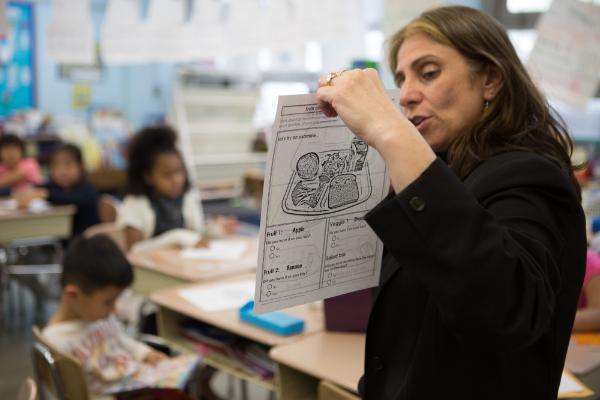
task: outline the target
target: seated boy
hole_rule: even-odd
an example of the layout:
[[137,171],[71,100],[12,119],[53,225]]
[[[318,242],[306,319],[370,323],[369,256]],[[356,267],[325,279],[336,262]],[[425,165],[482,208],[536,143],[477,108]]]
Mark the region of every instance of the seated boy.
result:
[[89,391],[94,396],[100,396],[114,391],[115,387],[153,365],[166,358],[165,354],[154,350],[146,345],[127,336],[112,313],[116,299],[133,281],[133,271],[129,262],[113,241],[106,236],[98,235],[90,238],[77,238],[73,240],[64,258],[61,282],[63,290],[59,307],[42,333],[49,342],[62,351],[70,353],[80,360],[84,368]]

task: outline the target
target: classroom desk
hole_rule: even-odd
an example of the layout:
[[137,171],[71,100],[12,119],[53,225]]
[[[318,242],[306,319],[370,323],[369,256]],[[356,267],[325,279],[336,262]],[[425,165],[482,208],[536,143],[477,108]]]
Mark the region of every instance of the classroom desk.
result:
[[258,243],[256,238],[241,236],[231,238],[244,241],[248,243],[247,249],[240,259],[231,261],[217,260],[213,261],[182,258],[180,249],[161,249],[152,251],[136,252],[129,252],[128,257],[129,261],[135,268],[135,279],[133,285],[134,291],[148,297],[151,293],[187,283],[211,281],[243,273],[251,272],[256,269],[258,254]]
[[587,399],[600,399],[600,348],[597,346],[588,346],[576,345],[573,339],[569,345],[569,347],[565,363],[565,367],[573,372],[577,377],[582,382],[592,390],[594,391],[594,395]]
[[50,237],[63,238],[71,235],[72,223],[72,216],[76,210],[74,206],[52,206],[48,210],[40,212],[31,212],[24,210],[0,208],[0,242],[9,242],[17,240],[44,237]]
[[[358,381],[363,372],[365,344],[365,334],[337,333],[323,331],[307,337],[293,343],[274,347],[270,352],[270,356],[278,363],[278,380],[277,384],[280,390],[280,400],[289,400],[301,398],[317,398],[317,389],[320,380],[330,382],[352,393],[356,393]],[[585,399],[600,399],[600,367],[595,367],[582,374],[577,374],[577,378],[595,392],[593,396]],[[590,358],[600,359],[600,349],[590,349],[593,354],[570,351],[567,357],[566,364],[567,368],[577,365],[589,364]]]
[[[173,346],[181,351],[195,351],[192,343],[180,335],[178,322],[189,317],[214,326],[241,337],[270,347],[294,342],[302,338],[323,330],[324,323],[322,306],[318,303],[294,307],[284,310],[288,313],[303,319],[305,323],[305,329],[303,333],[286,337],[271,333],[240,321],[237,309],[209,312],[195,306],[183,298],[178,294],[179,290],[185,288],[197,288],[210,286],[218,283],[239,281],[249,279],[254,279],[255,274],[245,274],[240,276],[232,277],[215,282],[181,286],[164,290],[154,293],[150,297],[153,302],[158,305],[158,322],[159,334]],[[235,362],[218,353],[206,355],[203,361],[208,365],[227,373],[271,390],[277,390],[273,379],[264,380],[252,375],[237,367]]]
[[317,398],[317,389],[319,380],[328,381],[351,392],[356,394],[358,381],[363,372],[365,345],[365,334],[359,333],[339,333],[322,331],[290,344],[277,346],[270,350],[270,355],[278,364],[278,380],[277,384],[280,390],[280,400],[288,400],[303,398]]

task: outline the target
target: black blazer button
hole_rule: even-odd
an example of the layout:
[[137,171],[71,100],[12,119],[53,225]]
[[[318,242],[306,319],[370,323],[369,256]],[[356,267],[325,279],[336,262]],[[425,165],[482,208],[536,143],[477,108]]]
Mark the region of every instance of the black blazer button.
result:
[[372,367],[375,372],[378,372],[384,369],[383,361],[379,356],[375,356],[373,357],[372,358]]
[[413,196],[409,201],[409,203],[411,207],[414,211],[420,212],[424,210],[425,208],[425,202],[420,198],[416,196]]

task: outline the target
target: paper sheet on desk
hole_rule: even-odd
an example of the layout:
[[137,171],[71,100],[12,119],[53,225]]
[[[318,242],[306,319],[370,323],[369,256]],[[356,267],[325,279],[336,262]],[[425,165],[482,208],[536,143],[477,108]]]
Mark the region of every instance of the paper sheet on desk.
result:
[[582,383],[574,376],[569,372],[565,370],[562,375],[559,389],[558,398],[562,398],[585,397],[589,396],[594,393]]
[[194,305],[208,312],[220,311],[230,309],[238,309],[254,297],[254,280],[246,280],[244,281],[234,282],[218,284],[197,288],[180,289],[179,295]]
[[[388,172],[383,161],[377,152],[355,137],[339,118],[326,118],[319,109],[314,95],[279,96],[278,108],[270,142],[262,204],[259,251],[254,312],[261,313],[298,305],[378,285],[381,265],[382,243],[364,220],[364,215],[373,208],[387,195],[389,188]],[[393,103],[397,104],[397,90],[389,93]]]
[[181,257],[185,259],[212,260],[222,260],[226,261],[239,259],[243,255],[247,248],[247,243],[243,241],[229,240],[211,240],[207,248],[195,248],[182,250]]

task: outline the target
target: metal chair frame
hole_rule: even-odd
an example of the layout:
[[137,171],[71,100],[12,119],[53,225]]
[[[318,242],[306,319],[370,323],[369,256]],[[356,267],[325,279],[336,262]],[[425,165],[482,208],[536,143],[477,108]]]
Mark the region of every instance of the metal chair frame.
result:
[[32,347],[32,360],[34,371],[35,380],[39,388],[39,396],[40,400],[45,400],[44,383],[42,378],[43,373],[40,369],[38,361],[39,356],[43,360],[48,367],[54,388],[59,400],[66,400],[58,367],[51,353],[50,349],[40,342],[34,341]]

